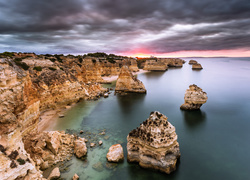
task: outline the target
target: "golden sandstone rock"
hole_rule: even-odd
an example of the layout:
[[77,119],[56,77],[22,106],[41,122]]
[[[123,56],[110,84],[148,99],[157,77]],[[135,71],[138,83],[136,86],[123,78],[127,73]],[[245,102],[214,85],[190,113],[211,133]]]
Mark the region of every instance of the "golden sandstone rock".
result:
[[142,82],[139,80],[132,74],[127,66],[123,66],[121,69],[118,79],[117,79],[115,91],[117,93],[127,92],[140,93],[146,93],[146,90]]
[[202,104],[206,103],[207,99],[207,93],[203,91],[202,90],[201,88],[194,84],[189,86],[189,89],[186,90],[184,100],[185,100],[184,104],[183,104],[179,107],[184,110],[199,110],[202,105]]
[[136,129],[132,130],[127,137],[127,149],[128,153],[127,158],[128,162],[138,162],[141,167],[145,168],[149,168],[159,170],[168,174],[175,170],[177,161],[180,156],[179,144],[177,141],[177,136],[175,131],[175,127],[167,121],[167,117],[159,112],[156,111],[151,113],[149,118],[145,121]]

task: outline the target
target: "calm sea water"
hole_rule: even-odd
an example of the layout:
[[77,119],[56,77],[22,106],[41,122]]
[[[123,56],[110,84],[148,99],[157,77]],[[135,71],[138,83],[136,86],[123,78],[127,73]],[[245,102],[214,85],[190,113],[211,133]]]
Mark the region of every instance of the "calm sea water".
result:
[[[103,141],[103,145],[92,149],[88,148],[87,160],[79,160],[75,158],[64,165],[61,169],[68,167],[62,172],[62,177],[69,180],[76,172],[80,177],[80,179],[117,179],[122,180],[137,179],[152,179],[191,180],[197,179],[208,180],[212,179],[217,180],[225,179],[230,180],[245,180],[250,178],[250,62],[250,58],[194,58],[201,63],[204,69],[200,71],[193,71],[188,63],[184,64],[183,68],[177,69],[170,69],[165,72],[151,72],[138,75],[138,77],[144,84],[147,90],[147,95],[139,95],[133,94],[126,96],[116,96],[112,93],[108,99],[103,98],[97,101],[81,102],[67,112],[65,117],[57,120],[57,124],[53,130],[64,130],[69,129],[78,132],[82,129],[86,132],[84,136],[92,142]],[[169,175],[141,168],[136,164],[127,164],[126,157],[124,162],[117,165],[114,169],[110,170],[106,168],[106,154],[111,145],[117,143],[121,143],[124,149],[125,157],[127,153],[126,148],[126,137],[130,131],[140,125],[141,122],[148,118],[150,112],[155,110],[159,111],[167,116],[169,121],[175,126],[181,153],[180,162],[176,171]],[[189,112],[180,110],[180,106],[184,101],[184,93],[190,84],[196,84],[204,90],[208,95],[208,102],[202,106],[200,111]],[[91,167],[96,163],[102,164],[98,172]],[[107,131],[105,135],[99,135],[103,130]]]

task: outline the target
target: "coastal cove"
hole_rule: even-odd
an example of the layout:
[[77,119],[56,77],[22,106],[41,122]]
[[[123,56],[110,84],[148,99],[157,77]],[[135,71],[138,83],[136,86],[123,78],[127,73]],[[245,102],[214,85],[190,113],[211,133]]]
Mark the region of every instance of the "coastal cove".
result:
[[[250,167],[249,163],[250,159],[249,148],[250,130],[250,96],[249,92],[250,88],[250,58],[194,58],[202,65],[204,69],[200,71],[194,71],[188,63],[184,64],[182,68],[170,68],[164,72],[149,72],[137,75],[138,79],[143,82],[147,90],[147,94],[129,94],[126,96],[114,95],[114,90],[108,98],[102,98],[96,101],[83,101],[78,103],[73,107],[65,112],[65,117],[56,119],[48,130],[64,130],[68,133],[76,133],[78,136],[81,129],[85,132],[81,135],[90,141],[87,143],[88,149],[87,159],[83,160],[76,159],[75,157],[60,167],[62,178],[71,179],[76,172],[80,177],[80,179],[170,179],[179,180],[198,179],[209,180],[211,179],[244,180],[250,177]],[[127,153],[126,146],[127,142],[126,139],[129,132],[140,125],[149,115],[153,111],[159,111],[168,117],[168,121],[175,126],[180,146],[181,157],[176,171],[169,175],[146,169],[141,168],[136,164],[129,164],[126,160]],[[207,93],[208,97],[207,103],[202,106],[200,111],[193,111],[189,112],[180,110],[180,106],[184,101],[184,94],[186,90],[191,84],[195,84],[202,88]],[[106,154],[110,146],[119,142],[123,147],[124,150],[125,162],[115,165],[107,165]],[[103,140],[103,145],[89,148],[89,142],[97,142]],[[103,86],[114,88],[116,83]],[[95,169],[92,167],[97,164],[100,166]],[[101,132],[105,132],[105,135],[100,135]]]

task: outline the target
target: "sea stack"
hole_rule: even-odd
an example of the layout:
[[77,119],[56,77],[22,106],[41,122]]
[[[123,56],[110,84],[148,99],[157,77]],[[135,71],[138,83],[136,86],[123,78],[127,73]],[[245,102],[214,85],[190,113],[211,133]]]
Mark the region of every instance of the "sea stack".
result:
[[117,93],[124,93],[122,92],[129,93],[146,93],[146,90],[142,82],[139,80],[132,74],[127,66],[123,66],[121,69],[118,79],[117,79],[115,91]]
[[207,93],[203,91],[202,90],[201,88],[194,84],[189,86],[189,89],[186,90],[184,100],[185,100],[184,104],[183,104],[179,107],[184,110],[199,110],[202,105],[202,104],[206,103],[207,99]]
[[177,141],[177,136],[175,131],[175,127],[167,121],[168,118],[164,115],[157,111],[150,113],[149,118],[145,121],[138,127],[130,132],[127,138],[127,151],[128,153],[127,158],[128,162],[138,162],[141,167],[146,168],[155,169],[163,172],[169,174],[175,170],[177,161],[179,159],[180,155],[179,143]]

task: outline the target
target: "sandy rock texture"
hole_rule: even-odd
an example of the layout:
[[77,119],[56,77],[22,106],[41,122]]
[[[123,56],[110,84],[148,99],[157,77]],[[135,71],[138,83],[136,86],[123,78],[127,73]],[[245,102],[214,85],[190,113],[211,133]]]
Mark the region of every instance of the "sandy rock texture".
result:
[[128,153],[127,158],[128,162],[138,162],[141,167],[146,168],[155,169],[163,172],[168,174],[175,170],[177,161],[180,157],[180,153],[179,144],[177,141],[177,135],[175,131],[175,127],[169,122],[167,117],[159,112],[155,111],[150,114],[149,118],[145,121],[138,127],[130,132],[127,138],[127,149]]
[[122,146],[120,144],[117,144],[113,145],[110,147],[108,152],[106,156],[108,161],[111,162],[120,162],[124,160],[124,155]]
[[146,90],[142,82],[139,80],[132,74],[127,66],[123,66],[121,69],[118,79],[117,79],[115,91],[117,93],[125,92],[142,93],[146,93]]
[[179,107],[184,110],[196,110],[200,109],[201,106],[207,101],[208,97],[207,98],[207,93],[202,90],[201,88],[194,84],[189,86],[189,89],[186,90],[184,100],[185,100],[184,104],[183,104]]

